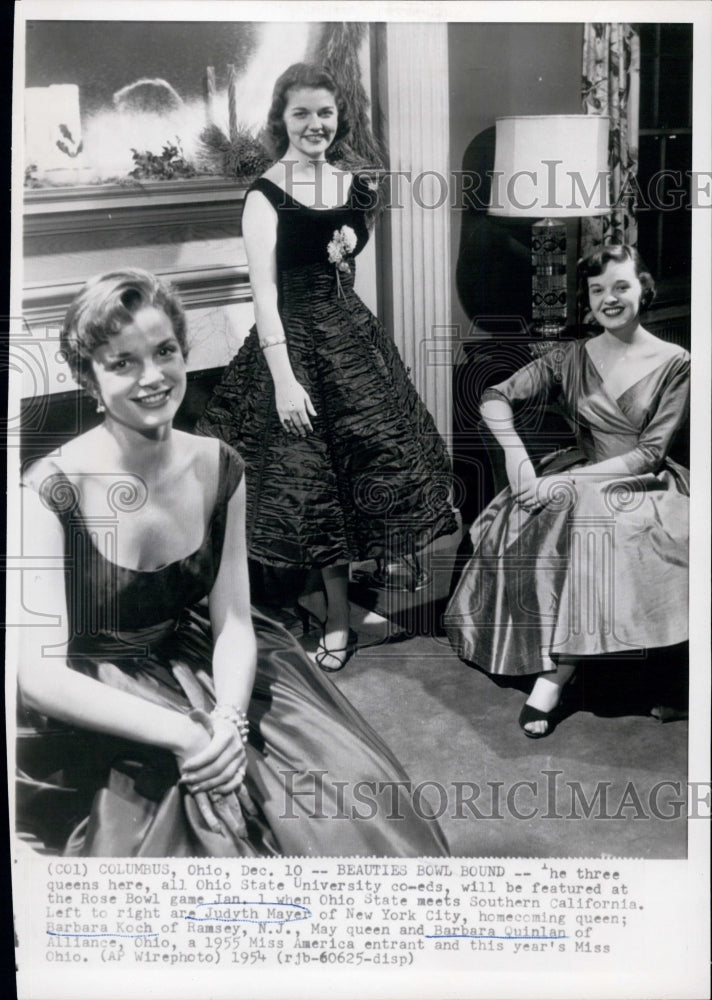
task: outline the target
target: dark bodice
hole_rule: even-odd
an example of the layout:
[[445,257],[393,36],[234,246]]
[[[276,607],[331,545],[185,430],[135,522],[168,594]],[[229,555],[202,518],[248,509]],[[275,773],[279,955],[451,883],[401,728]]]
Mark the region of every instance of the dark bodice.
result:
[[352,256],[356,256],[364,247],[368,239],[366,212],[371,207],[375,196],[361,175],[355,173],[345,204],[339,207],[326,209],[306,207],[271,181],[261,177],[250,187],[247,198],[252,191],[260,191],[275,209],[278,217],[276,257],[277,268],[279,273],[295,268],[321,264],[331,269],[334,265],[329,263],[327,247],[335,231],[346,225],[353,230],[357,238],[357,244]]
[[[220,442],[219,477],[216,501],[200,547],[187,557],[152,571],[141,571],[122,567],[104,556],[100,548],[111,551],[112,524],[93,525],[85,519],[80,509],[78,490],[62,472],[51,476],[42,485],[41,496],[45,505],[56,513],[62,523],[65,539],[65,582],[69,615],[69,652],[74,655],[137,655],[136,643],[150,650],[174,630],[184,610],[199,601],[209,593],[217,576],[221,560],[228,504],[242,477],[243,463],[237,453]],[[104,536],[100,547],[94,539]]]

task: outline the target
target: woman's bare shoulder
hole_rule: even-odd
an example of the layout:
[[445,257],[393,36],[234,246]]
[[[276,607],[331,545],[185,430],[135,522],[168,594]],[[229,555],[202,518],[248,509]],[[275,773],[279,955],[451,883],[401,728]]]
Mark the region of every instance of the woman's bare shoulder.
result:
[[[41,485],[52,476],[63,475],[67,477],[87,475],[97,471],[97,463],[100,452],[97,427],[68,441],[58,450],[34,461],[23,471],[22,478],[23,485],[29,486],[38,491]],[[93,461],[92,456],[97,456]]]
[[182,478],[187,473],[192,471],[194,481],[204,485],[209,495],[213,492],[219,475],[221,442],[218,438],[193,434],[181,431],[174,430],[173,435],[177,459],[175,468]]
[[[288,172],[285,164],[280,161],[276,161],[259,177],[258,181],[266,181],[278,188],[283,192],[287,192],[290,188],[290,183],[292,180],[291,170]],[[259,195],[265,202],[269,204],[269,200],[264,193],[258,187],[252,189],[251,194]]]
[[682,359],[689,358],[689,354],[686,349],[679,345],[661,338],[653,334],[649,333],[651,349],[662,362],[670,359],[674,357],[678,357]]
[[[242,221],[243,227],[248,232],[242,235],[254,238],[255,235],[263,235],[270,225],[276,228],[276,220],[277,214],[272,200],[264,190],[257,186],[253,186],[249,190],[245,199]],[[279,181],[268,171],[258,179],[272,183],[275,187],[283,189]]]
[[173,429],[172,433],[176,451],[186,459],[196,464],[196,467],[217,463],[221,441],[216,437],[201,435]]
[[56,463],[54,459],[49,457],[44,457],[34,461],[24,469],[21,478],[21,485],[27,487],[31,488],[34,492],[39,493],[43,485],[51,477],[60,474],[62,470]]

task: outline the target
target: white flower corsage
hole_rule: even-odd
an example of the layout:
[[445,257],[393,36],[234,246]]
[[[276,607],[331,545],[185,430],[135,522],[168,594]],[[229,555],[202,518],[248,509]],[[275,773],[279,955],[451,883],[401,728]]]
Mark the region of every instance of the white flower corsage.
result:
[[339,230],[335,230],[332,237],[327,246],[328,261],[335,265],[335,271],[337,279],[338,294],[342,294],[340,279],[340,273],[350,273],[351,268],[346,258],[352,254],[356,248],[357,242],[357,236],[351,227],[344,225]]

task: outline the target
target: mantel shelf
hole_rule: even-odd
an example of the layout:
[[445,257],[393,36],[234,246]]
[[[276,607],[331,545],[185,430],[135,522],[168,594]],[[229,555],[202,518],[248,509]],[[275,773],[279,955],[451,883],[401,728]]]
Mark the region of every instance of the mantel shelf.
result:
[[72,188],[35,189],[24,193],[24,225],[25,253],[30,256],[40,251],[46,239],[69,234],[140,228],[148,234],[177,226],[238,226],[247,190],[244,184],[223,178],[203,177],[186,180],[138,182],[130,185],[94,185]]
[[247,189],[244,184],[220,177],[202,177],[183,180],[138,182],[130,185],[89,185],[73,188],[42,188],[25,192],[23,235],[24,253],[23,314],[30,323],[48,325],[60,323],[68,306],[89,275],[131,264],[163,275],[178,288],[188,309],[209,308],[250,302],[250,289],[241,231],[241,216]]
[[168,206],[200,203],[244,201],[248,185],[242,182],[220,177],[207,176],[188,179],[160,181],[132,181],[125,184],[85,185],[73,187],[54,187],[27,189],[24,194],[24,214],[26,219],[50,214],[101,211],[151,206]]

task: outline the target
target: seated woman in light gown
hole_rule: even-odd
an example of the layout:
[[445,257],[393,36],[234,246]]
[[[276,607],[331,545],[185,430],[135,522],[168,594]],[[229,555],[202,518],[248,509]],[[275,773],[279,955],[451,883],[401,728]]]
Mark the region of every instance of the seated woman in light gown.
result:
[[[509,484],[481,514],[470,529],[474,550],[446,610],[444,622],[451,643],[460,656],[494,675],[536,675],[536,681],[518,720],[526,735],[536,739],[550,734],[559,720],[562,691],[581,657],[677,645],[687,639],[689,472],[669,457],[670,448],[688,413],[690,358],[684,349],[655,337],[641,325],[640,315],[653,299],[654,282],[634,247],[602,246],[580,261],[580,276],[593,318],[604,330],[596,337],[561,344],[484,392],[480,406],[483,419],[504,451]],[[535,469],[514,426],[514,412],[555,401],[560,405],[577,431],[577,445],[551,454]]]
[[245,540],[245,486],[241,457],[220,440],[173,431],[172,422],[186,390],[186,324],[181,304],[170,289],[147,272],[126,269],[89,281],[69,309],[61,342],[75,378],[96,400],[104,421],[29,468],[23,479],[23,523],[32,527],[27,539],[46,568],[34,572],[24,595],[26,608],[41,609],[42,621],[29,617],[18,673],[23,708],[51,720],[42,752],[32,754],[31,768],[18,779],[18,826],[68,855],[141,856],[339,855],[424,856],[448,853],[440,828],[409,793],[392,796],[406,775],[386,746],[283,628],[250,609]]

